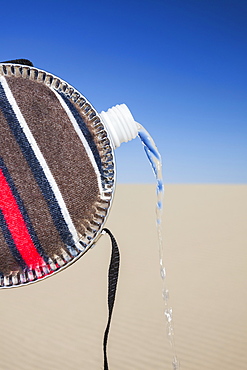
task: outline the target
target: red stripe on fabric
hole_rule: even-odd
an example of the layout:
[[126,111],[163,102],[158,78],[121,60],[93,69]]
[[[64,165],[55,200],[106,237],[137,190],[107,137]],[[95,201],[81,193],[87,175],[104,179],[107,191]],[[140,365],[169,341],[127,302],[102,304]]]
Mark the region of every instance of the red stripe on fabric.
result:
[[31,238],[22,215],[17,203],[5,177],[1,169],[0,172],[0,208],[2,211],[3,215],[16,247],[24,260],[28,267],[33,268],[40,266],[45,265],[43,258],[39,255]]

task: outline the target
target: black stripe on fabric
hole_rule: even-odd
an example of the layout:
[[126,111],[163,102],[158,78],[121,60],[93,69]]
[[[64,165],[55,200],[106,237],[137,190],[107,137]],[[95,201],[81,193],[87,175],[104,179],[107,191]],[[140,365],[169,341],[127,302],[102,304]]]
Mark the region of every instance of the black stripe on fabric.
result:
[[17,248],[10,232],[6,223],[2,210],[0,208],[0,225],[6,242],[13,256],[17,262],[19,266],[21,266],[22,269],[25,269],[27,266],[20,253]]
[[36,248],[38,253],[42,256],[46,263],[48,263],[48,258],[45,253],[42,247],[35,231],[33,227],[28,214],[25,208],[23,201],[20,196],[17,190],[13,180],[10,175],[7,168],[4,163],[3,159],[0,156],[0,167],[13,195],[24,220],[26,227],[33,242]]
[[37,158],[22,129],[13,109],[8,100],[3,87],[0,82],[0,107],[11,130],[23,154],[23,155],[31,169],[34,177],[42,193],[47,204],[52,218],[55,226],[57,229],[62,240],[65,245],[75,245],[73,237],[63,216],[59,205],[54,193]]
[[104,170],[103,172],[102,162],[97,148],[97,147],[89,130],[86,124],[74,105],[73,104],[65,94],[57,91],[57,92],[62,98],[70,110],[72,114],[80,128],[92,152],[99,171],[101,176],[101,180],[103,184],[105,180]]

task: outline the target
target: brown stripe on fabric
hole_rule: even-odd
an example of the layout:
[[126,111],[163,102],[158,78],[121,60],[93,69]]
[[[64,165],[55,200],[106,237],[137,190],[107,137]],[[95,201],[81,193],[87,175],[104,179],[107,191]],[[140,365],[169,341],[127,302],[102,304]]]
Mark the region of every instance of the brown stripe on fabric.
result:
[[3,234],[1,228],[0,229],[0,273],[7,275],[14,274],[18,272],[22,272],[21,268],[13,256],[6,242]]
[[89,158],[65,111],[54,93],[46,86],[37,82],[21,78],[9,77],[7,81],[22,113],[57,183],[76,229],[81,234],[85,233],[84,219],[91,220],[94,212],[93,206],[100,196],[97,179],[97,176]]
[[33,176],[32,172],[23,156],[18,144],[17,143],[9,128],[9,126],[0,110],[0,155],[4,162],[22,200],[36,234],[46,255],[52,258],[54,254],[61,254],[61,250],[64,246],[56,229],[44,198]]

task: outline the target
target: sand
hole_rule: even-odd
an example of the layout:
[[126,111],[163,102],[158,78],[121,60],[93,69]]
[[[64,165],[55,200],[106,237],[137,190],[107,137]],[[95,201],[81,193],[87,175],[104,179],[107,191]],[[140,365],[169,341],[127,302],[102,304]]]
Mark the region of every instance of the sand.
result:
[[[170,303],[173,309],[176,349],[183,370],[245,370],[247,366],[247,295],[246,291],[247,271],[247,226],[247,185],[166,185],[163,234],[165,263],[167,272],[167,286],[170,292]],[[72,266],[57,275],[27,287],[0,291],[1,297],[0,313],[1,321],[0,369],[21,370],[37,369],[86,370],[103,368],[102,340],[107,318],[107,273],[111,247],[109,237],[105,235],[101,237],[96,246]],[[119,370],[129,369],[133,370],[172,369],[172,352],[167,339],[161,294],[162,284],[159,274],[158,251],[155,223],[155,185],[118,185],[112,209],[106,225],[114,234],[118,241],[121,253],[121,272],[109,340],[108,352],[110,369]]]

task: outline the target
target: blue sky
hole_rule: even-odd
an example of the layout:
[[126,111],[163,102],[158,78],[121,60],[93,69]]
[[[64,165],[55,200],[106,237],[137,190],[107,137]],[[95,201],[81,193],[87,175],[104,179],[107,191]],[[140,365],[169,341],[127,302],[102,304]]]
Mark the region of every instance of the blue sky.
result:
[[[134,0],[46,1],[14,1],[2,7],[2,21],[0,60],[20,58],[30,59],[35,66],[53,73],[70,83],[84,95],[99,112],[119,103],[126,103],[135,117],[152,135],[163,157],[163,174],[166,183],[247,183],[246,161],[247,157],[247,76],[246,71],[247,43],[247,2],[238,0]],[[118,182],[153,182],[153,175],[140,143],[137,139],[116,149],[117,173]]]

